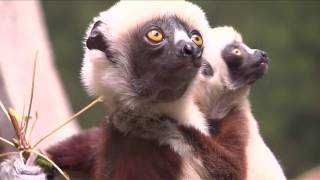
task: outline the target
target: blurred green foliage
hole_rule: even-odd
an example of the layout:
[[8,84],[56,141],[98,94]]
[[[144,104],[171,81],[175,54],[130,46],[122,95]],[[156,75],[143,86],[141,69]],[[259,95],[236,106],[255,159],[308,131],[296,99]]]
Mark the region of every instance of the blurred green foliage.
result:
[[[265,78],[256,83],[252,89],[251,98],[253,112],[260,125],[261,131],[267,143],[275,153],[280,160],[288,177],[294,177],[306,170],[320,163],[320,94],[320,78],[319,74],[320,64],[320,35],[320,3],[315,1],[194,1],[205,10],[212,26],[227,25],[232,25],[242,34],[244,39],[249,46],[266,50],[271,58],[270,70]],[[44,1],[43,5],[49,32],[56,58],[56,62],[66,89],[75,111],[79,109],[88,103],[89,99],[80,83],[79,77],[82,55],[82,39],[87,26],[94,16],[111,6],[114,2],[106,1]],[[102,108],[100,107],[79,118],[83,127],[98,125],[103,116]]]

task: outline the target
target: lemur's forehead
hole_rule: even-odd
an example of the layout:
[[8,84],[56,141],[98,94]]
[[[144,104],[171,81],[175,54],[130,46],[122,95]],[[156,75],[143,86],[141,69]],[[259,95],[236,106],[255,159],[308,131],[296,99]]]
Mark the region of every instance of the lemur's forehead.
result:
[[[209,26],[208,22],[203,11],[197,6],[189,2],[183,1],[121,1],[106,11],[102,12],[99,16],[94,19],[94,21],[102,21],[106,26],[105,32],[109,37],[109,39],[114,39],[120,38],[127,33],[132,31],[132,29],[142,25],[151,20],[156,19],[160,17],[171,17],[175,16],[179,19],[186,25],[190,26],[195,27],[201,32],[206,30]],[[170,23],[168,20],[166,23]]]
[[246,53],[253,54],[255,50],[256,49],[252,49],[247,45],[243,42],[240,42],[235,40],[229,44],[226,44],[222,51],[222,52],[228,50],[226,51],[231,51],[235,49],[235,48],[240,49],[242,53]]
[[176,43],[181,40],[190,41],[192,41],[191,40],[188,34],[192,31],[197,29],[198,28],[194,27],[178,17],[174,15],[170,15],[172,16],[168,16],[158,17],[144,23],[136,27],[135,32],[135,34],[139,34],[140,38],[141,37],[148,31],[153,28],[159,28],[162,32],[164,36],[164,38],[169,39],[171,39]]
[[209,35],[210,41],[209,43],[213,45],[211,46],[223,48],[231,44],[241,44],[242,42],[242,38],[240,34],[236,30],[231,27],[225,26],[221,27],[214,28],[210,31]]
[[154,25],[159,26],[164,28],[168,27],[169,28],[173,28],[183,30],[187,30],[192,28],[192,26],[193,25],[189,24],[182,19],[175,15],[166,15],[162,16],[158,16],[142,24],[142,26]]
[[178,17],[174,15],[166,16],[168,15],[165,16],[157,17],[145,22],[140,24],[135,27],[134,31],[140,31],[145,29],[150,30],[150,28],[154,27],[158,27],[159,28],[165,33],[171,31],[169,32],[181,31],[188,32],[196,28],[184,21]]
[[173,15],[174,16],[166,16],[154,18],[146,22],[136,26],[132,31],[131,33],[126,35],[126,37],[122,37],[122,38],[127,39],[127,44],[133,43],[134,44],[139,43],[143,43],[145,42],[141,41],[146,35],[149,32],[154,29],[160,30],[164,39],[175,44],[179,42],[181,40],[188,41],[192,41],[189,36],[190,32],[191,32],[198,29],[197,28],[185,22],[177,16]]
[[[204,49],[204,54],[203,56],[208,62],[212,68],[214,72],[214,78],[208,78],[214,80],[211,82],[218,82],[222,80],[220,79],[224,79],[229,76],[228,75],[227,67],[224,60],[223,61],[222,53],[224,52],[226,48],[229,48],[232,52],[232,47],[242,46],[243,44],[241,35],[233,28],[228,26],[224,26],[222,27],[218,27],[211,29],[206,37],[207,41],[206,45]],[[210,85],[214,85],[216,83],[210,83]]]
[[[230,47],[232,45],[236,46],[242,44],[243,44],[241,35],[234,28],[227,26],[224,26],[220,27],[212,28],[206,36],[207,40],[207,42],[204,51],[204,55],[203,55],[213,67],[217,67],[224,66],[221,64],[224,64],[221,54],[225,49],[226,47]],[[218,69],[224,69],[222,68],[215,68]]]

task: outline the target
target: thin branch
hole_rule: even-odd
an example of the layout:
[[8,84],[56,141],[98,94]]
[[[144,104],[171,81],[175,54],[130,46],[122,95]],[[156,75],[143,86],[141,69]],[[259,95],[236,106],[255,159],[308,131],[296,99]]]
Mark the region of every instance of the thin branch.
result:
[[0,106],[2,110],[6,116],[9,121],[11,121],[9,114],[7,110],[1,100],[0,102]]
[[14,147],[17,147],[14,145],[15,144],[10,141],[4,138],[0,137],[0,141],[1,141],[10,145]]
[[14,151],[16,152],[8,152],[0,154],[0,157],[2,157],[10,155],[18,154],[20,152]]
[[99,97],[93,101],[88,105],[86,106],[78,112],[72,116],[65,122],[51,131],[46,135],[36,142],[34,146],[32,147],[36,147],[38,145],[44,140],[48,137],[50,136],[57,131],[72,121],[84,112],[91,108],[92,107],[96,104],[103,101],[103,98],[101,97]]
[[13,109],[9,109],[9,115],[13,126],[17,137],[18,137],[19,143],[19,145],[20,147],[29,148],[29,144],[26,139],[24,131],[22,131],[21,127],[20,127],[17,119],[20,119],[22,122],[22,118],[17,117],[19,116]]
[[49,158],[45,155],[41,153],[34,150],[31,150],[29,151],[38,155],[46,160],[52,164],[60,173],[65,179],[70,180],[70,179],[66,173],[62,171],[62,169],[57,165]]
[[8,112],[11,120],[12,126],[14,127],[15,133],[18,139],[20,140],[21,136],[21,129],[19,125],[16,117],[18,116],[16,112],[12,109],[10,108]]
[[38,119],[38,114],[36,111],[35,116],[35,118],[31,127],[31,129],[29,133],[29,142],[31,142],[32,134],[36,123]]
[[23,119],[25,116],[25,108],[26,104],[24,99],[23,108],[22,115],[22,122],[21,120],[20,125],[21,129],[24,129],[26,127],[24,126],[25,122],[23,120],[25,119]]
[[27,117],[25,129],[24,131],[26,135],[26,133],[28,128],[29,119],[31,111],[32,103],[33,103],[34,89],[35,83],[36,69],[38,61],[38,58],[39,52],[37,49],[36,52],[34,62],[33,68],[32,81],[31,92],[29,104]]

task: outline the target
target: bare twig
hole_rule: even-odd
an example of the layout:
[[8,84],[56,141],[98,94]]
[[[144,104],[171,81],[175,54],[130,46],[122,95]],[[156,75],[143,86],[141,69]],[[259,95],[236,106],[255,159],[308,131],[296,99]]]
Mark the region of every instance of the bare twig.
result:
[[[16,114],[14,110],[10,109],[9,110],[9,115],[13,126],[16,134],[19,141],[19,148],[23,149],[27,148],[31,148],[30,147],[25,137],[25,133],[24,132],[19,125],[17,118],[18,115]],[[20,118],[20,121],[22,121],[22,118]]]
[[34,129],[36,123],[38,119],[38,114],[36,111],[35,116],[35,118],[32,124],[31,131],[30,129],[29,136],[29,142],[31,142],[32,133]]
[[84,112],[91,108],[92,107],[96,104],[103,101],[103,98],[101,97],[99,97],[93,101],[88,105],[86,106],[78,112],[72,116],[66,121],[62,124],[51,131],[46,135],[44,136],[39,140],[35,143],[33,147],[36,147],[38,145],[44,140],[48,137],[50,136],[57,131],[72,121]]
[[0,106],[2,110],[6,116],[9,121],[10,121],[10,117],[8,112],[4,105],[3,104],[1,100],[0,102]]
[[36,50],[36,53],[34,61],[33,69],[32,80],[31,91],[29,104],[27,116],[25,128],[24,130],[25,134],[26,134],[28,127],[29,119],[31,111],[33,101],[34,91],[35,79],[36,73],[36,69],[38,61],[38,58],[39,52],[40,51]]
[[23,130],[24,128],[24,123],[23,119],[25,115],[25,104],[26,106],[25,101],[23,105],[22,116],[22,121],[20,122],[20,126]]
[[1,141],[14,147],[16,147],[15,144],[8,140],[4,138],[0,137],[0,141]]
[[8,156],[11,155],[18,154],[18,152],[8,152],[0,154],[0,157]]

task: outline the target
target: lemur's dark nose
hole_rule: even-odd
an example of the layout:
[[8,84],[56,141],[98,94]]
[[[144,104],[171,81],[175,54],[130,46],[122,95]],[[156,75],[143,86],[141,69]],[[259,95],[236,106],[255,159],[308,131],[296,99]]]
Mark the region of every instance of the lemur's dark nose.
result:
[[257,56],[258,61],[259,61],[267,63],[269,60],[269,58],[266,52],[261,50],[257,50],[259,49],[255,50],[255,53],[254,51],[256,58]]
[[197,59],[201,57],[201,52],[200,48],[195,45],[193,44],[195,43],[190,43],[186,42],[182,49],[183,56],[189,56],[193,58],[191,59]]
[[197,46],[195,43],[187,41],[181,40],[175,44],[177,52],[176,53],[179,59],[183,60],[185,63],[189,63],[192,62],[194,66],[194,67],[198,68],[201,66],[202,60],[201,55],[202,57],[203,48]]
[[193,56],[194,50],[195,49],[191,46],[193,45],[187,44],[186,43],[182,50],[185,56]]

